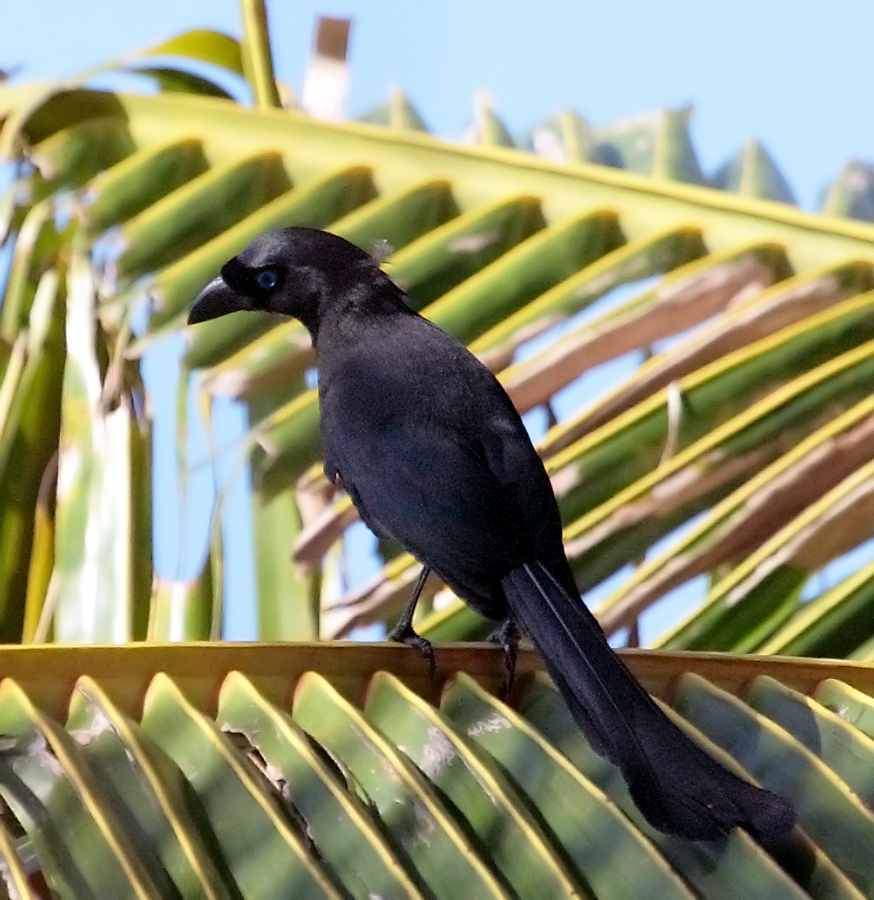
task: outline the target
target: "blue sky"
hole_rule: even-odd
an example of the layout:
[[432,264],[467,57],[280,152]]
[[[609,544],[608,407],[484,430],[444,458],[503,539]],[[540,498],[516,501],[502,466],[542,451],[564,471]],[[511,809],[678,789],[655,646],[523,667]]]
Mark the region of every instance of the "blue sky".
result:
[[[440,2],[275,0],[268,4],[279,78],[299,88],[310,47],[317,15],[352,16],[350,114],[360,114],[384,101],[392,84],[402,87],[435,133],[457,138],[471,117],[473,92],[488,89],[508,129],[517,135],[558,109],[573,108],[597,127],[638,112],[693,103],[692,133],[704,170],[711,172],[751,136],[759,138],[775,158],[803,207],[815,207],[821,190],[851,157],[874,161],[868,42],[874,30],[874,5],[864,0],[832,0],[828,4],[778,0],[737,0],[730,4],[708,0],[612,0],[598,3],[549,0],[516,6],[495,0],[444,0]],[[236,0],[156,0],[144,5],[95,0],[61,3],[56,0],[4,0],[0,32],[0,66],[23,65],[23,77],[67,75],[194,27],[210,27],[239,35],[241,14]]]
[[[874,163],[874,144],[866,38],[874,33],[874,5],[864,0],[832,0],[830,4],[743,0],[729,4],[700,0],[612,0],[608,3],[550,2],[513,6],[496,0],[423,2],[318,2],[268,2],[277,76],[299,92],[318,14],[352,17],[351,53],[350,116],[360,115],[385,101],[392,86],[400,86],[436,135],[458,139],[471,119],[475,92],[488,91],[504,124],[516,136],[560,109],[574,109],[596,127],[651,110],[692,105],[691,135],[704,171],[709,175],[751,137],[757,137],[773,156],[803,208],[817,209],[821,192],[851,158]],[[153,0],[148,5],[92,0],[61,4],[54,0],[1,0],[0,68],[21,67],[17,81],[71,75],[192,28],[213,28],[237,36],[242,26],[236,0]],[[159,512],[161,539],[178,554],[178,524]],[[237,611],[232,636],[253,637],[252,615]],[[227,571],[232,595],[249,594],[234,587],[247,581],[246,562]],[[161,401],[172,410],[175,399],[170,393]]]

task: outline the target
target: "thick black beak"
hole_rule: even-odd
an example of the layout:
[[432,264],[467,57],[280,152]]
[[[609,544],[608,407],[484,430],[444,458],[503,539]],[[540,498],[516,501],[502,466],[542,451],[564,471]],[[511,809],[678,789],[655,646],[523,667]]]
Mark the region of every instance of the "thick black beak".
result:
[[219,317],[232,312],[251,308],[247,303],[245,298],[240,297],[221,277],[217,277],[206,286],[197,297],[188,317],[188,324],[191,325]]

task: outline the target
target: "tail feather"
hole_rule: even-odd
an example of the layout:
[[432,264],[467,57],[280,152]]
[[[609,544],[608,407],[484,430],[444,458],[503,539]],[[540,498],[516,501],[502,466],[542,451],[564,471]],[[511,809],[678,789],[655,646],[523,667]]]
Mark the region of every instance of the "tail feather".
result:
[[766,842],[775,839],[794,825],[795,811],[785,800],[734,775],[693,742],[666,716],[611,649],[598,623],[578,597],[572,597],[541,562],[522,565],[508,574],[502,584],[512,616],[526,630],[542,654],[548,669],[577,723],[595,750],[620,768],[636,805],[654,828],[694,840],[716,839],[739,825]]

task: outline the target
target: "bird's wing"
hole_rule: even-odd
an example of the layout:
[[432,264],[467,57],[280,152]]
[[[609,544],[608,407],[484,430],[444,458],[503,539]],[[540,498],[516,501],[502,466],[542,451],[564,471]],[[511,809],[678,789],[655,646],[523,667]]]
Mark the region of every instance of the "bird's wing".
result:
[[487,615],[501,619],[504,609],[484,609],[496,585],[518,558],[518,523],[513,521],[512,506],[505,487],[496,479],[482,453],[477,453],[472,443],[455,439],[456,434],[420,423],[415,429],[384,430],[355,441],[341,436],[333,444],[332,457],[343,483],[365,521],[374,528],[398,539],[408,550],[442,576],[457,592]]

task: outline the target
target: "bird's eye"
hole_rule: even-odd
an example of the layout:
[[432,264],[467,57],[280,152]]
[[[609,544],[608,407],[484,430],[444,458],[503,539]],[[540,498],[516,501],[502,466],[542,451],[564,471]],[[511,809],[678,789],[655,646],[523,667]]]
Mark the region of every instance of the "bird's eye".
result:
[[276,286],[278,279],[276,272],[271,269],[265,269],[260,271],[256,278],[256,282],[259,287],[264,290],[271,290]]

